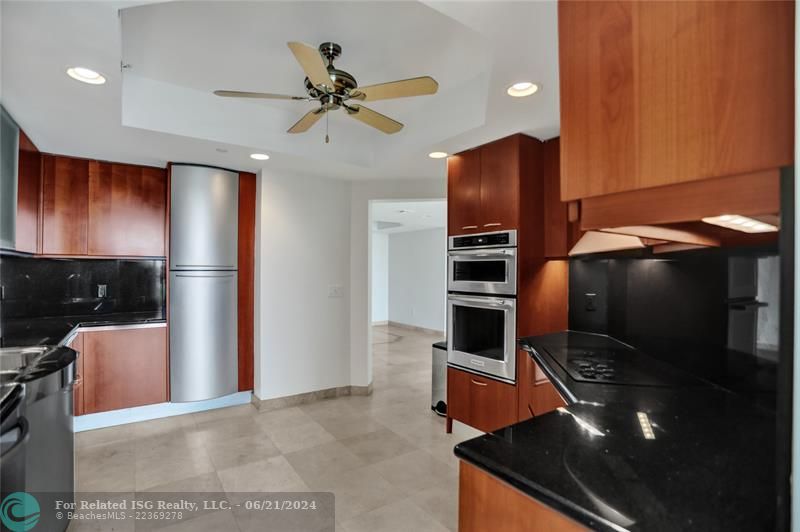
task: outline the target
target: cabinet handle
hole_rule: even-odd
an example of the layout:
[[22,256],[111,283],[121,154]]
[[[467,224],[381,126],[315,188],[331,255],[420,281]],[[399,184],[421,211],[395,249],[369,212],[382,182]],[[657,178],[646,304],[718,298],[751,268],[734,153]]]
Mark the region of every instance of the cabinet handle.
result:
[[476,225],[469,225],[467,226],[462,226],[462,230],[471,229],[476,229],[479,227]]
[[488,384],[483,382],[477,381],[473,378],[471,378],[471,382],[476,385],[481,386],[487,386]]
[[495,222],[494,223],[490,223],[484,224],[484,227],[492,227],[501,226],[502,224],[503,223]]

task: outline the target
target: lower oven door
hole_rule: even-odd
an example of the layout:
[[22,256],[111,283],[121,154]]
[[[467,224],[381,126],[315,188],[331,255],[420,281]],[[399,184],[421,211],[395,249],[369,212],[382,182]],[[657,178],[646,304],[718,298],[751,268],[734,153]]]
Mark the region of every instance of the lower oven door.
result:
[[487,374],[510,383],[515,383],[516,337],[516,300],[512,298],[486,297],[449,294],[448,299],[448,363],[463,367],[469,370]]

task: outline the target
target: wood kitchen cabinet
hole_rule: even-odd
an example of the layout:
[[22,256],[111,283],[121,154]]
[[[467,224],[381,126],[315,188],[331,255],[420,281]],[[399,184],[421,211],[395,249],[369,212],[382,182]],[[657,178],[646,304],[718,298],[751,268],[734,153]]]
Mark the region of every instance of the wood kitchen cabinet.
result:
[[533,417],[545,414],[559,408],[567,405],[566,401],[563,399],[546,375],[535,361],[528,356],[527,365],[528,363],[531,369],[527,372],[530,376],[527,382],[521,384],[528,387],[528,392],[526,395],[526,403],[524,406],[527,411],[525,417]]
[[454,368],[447,367],[447,420],[449,432],[454,419],[483,431],[490,432],[517,422],[517,395],[516,386]]
[[78,333],[67,345],[78,353],[78,357],[75,363],[75,376],[73,384],[73,410],[75,416],[84,415],[84,409],[83,381],[84,371],[84,356],[83,337],[82,333]]
[[447,162],[448,174],[448,234],[462,234],[481,231],[481,215],[480,211],[481,203],[481,150],[473,149],[449,157]]
[[119,328],[83,332],[83,413],[88,414],[164,402],[168,401],[167,346],[167,327],[162,324],[158,326]]
[[481,532],[491,530],[510,532],[573,532],[588,530],[571,519],[540,502],[528,496],[488,473],[462,460],[459,465],[459,503],[458,522],[459,532]]
[[535,166],[538,160],[540,140],[518,134],[451,156],[448,160],[448,233],[452,235],[520,229],[521,202],[530,200],[524,193],[529,181],[536,181],[541,185],[541,171]]
[[561,199],[572,200],[733,175],[746,174],[793,164],[794,3],[786,1],[766,2],[634,2],[626,1],[561,1],[558,5],[561,120]]
[[15,250],[20,252],[37,253],[39,249],[39,224],[42,169],[42,155],[33,143],[21,129],[19,135],[18,174],[17,208]]
[[582,235],[578,222],[569,222],[568,211],[568,203],[562,201],[560,194],[560,138],[555,138],[542,143],[541,152],[543,186],[544,236],[544,255],[548,258],[566,258],[569,252]]
[[89,204],[89,160],[50,155],[44,155],[42,161],[42,253],[48,255],[88,255],[88,242],[87,236]]
[[98,256],[165,256],[166,198],[166,173],[165,169],[115,163],[92,161],[89,167],[88,240],[88,254]]

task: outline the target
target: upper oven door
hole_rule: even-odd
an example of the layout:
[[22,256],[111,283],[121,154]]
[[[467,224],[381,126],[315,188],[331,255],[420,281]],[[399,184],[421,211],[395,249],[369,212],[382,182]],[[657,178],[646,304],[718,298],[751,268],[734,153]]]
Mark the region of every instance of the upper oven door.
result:
[[504,295],[516,295],[517,289],[517,248],[497,248],[491,249],[452,250],[448,252],[448,291]]

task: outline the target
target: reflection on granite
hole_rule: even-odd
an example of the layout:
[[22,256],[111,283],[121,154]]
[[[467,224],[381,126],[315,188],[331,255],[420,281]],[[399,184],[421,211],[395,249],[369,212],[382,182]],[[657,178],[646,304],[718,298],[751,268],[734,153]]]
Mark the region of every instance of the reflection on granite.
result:
[[152,320],[165,320],[165,276],[166,266],[164,260],[58,259],[8,255],[1,255],[0,260],[0,281],[3,287],[3,297],[0,309],[0,340],[3,346],[19,346],[57,344],[79,323],[117,324],[142,322]]
[[[662,379],[659,386],[621,385],[574,380],[548,351],[548,345],[564,344],[563,334],[526,338],[520,342],[572,404],[567,407],[457,445],[455,454],[594,530],[762,530],[775,528],[775,412],[755,405],[750,400],[701,379]],[[574,339],[582,333],[569,333]]]

